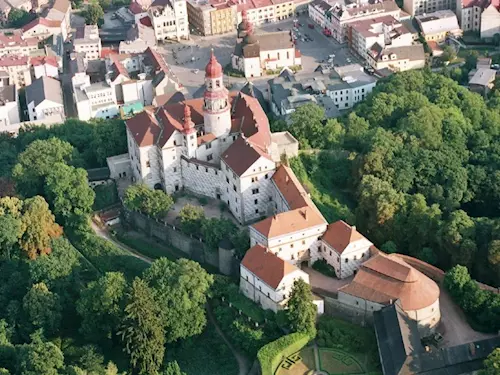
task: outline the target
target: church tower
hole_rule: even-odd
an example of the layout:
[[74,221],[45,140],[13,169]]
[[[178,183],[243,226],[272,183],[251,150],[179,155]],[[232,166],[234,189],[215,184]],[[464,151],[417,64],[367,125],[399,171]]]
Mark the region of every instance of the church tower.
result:
[[194,158],[197,146],[197,137],[195,128],[193,123],[191,119],[191,111],[189,106],[186,103],[184,107],[183,132],[182,130],[183,136],[183,154],[190,158]]
[[228,92],[223,83],[223,73],[221,64],[217,60],[212,49],[210,60],[205,69],[205,83],[206,87],[204,95],[204,105],[203,109],[205,133],[213,133],[217,137],[229,134],[231,126],[231,122],[229,98]]

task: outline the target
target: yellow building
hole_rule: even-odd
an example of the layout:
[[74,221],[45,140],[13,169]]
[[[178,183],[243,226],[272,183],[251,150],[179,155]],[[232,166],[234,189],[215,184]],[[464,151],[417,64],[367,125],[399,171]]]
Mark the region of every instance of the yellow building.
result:
[[187,6],[188,16],[190,25],[205,36],[212,35],[222,34],[234,31],[236,28],[236,6],[223,1],[205,1],[201,2],[196,0],[187,0]]

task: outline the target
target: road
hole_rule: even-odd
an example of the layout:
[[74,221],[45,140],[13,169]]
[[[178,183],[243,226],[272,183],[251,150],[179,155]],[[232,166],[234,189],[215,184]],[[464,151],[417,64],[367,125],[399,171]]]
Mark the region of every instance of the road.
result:
[[[239,369],[239,375],[247,375],[250,369],[251,364],[247,358],[239,353],[234,347],[221,330],[216,321],[208,304],[208,303],[206,305],[207,315],[210,321],[215,327],[216,331],[232,352],[238,363]],[[107,240],[111,242],[118,247],[125,251],[129,253],[133,256],[140,259],[149,264],[150,264],[155,260],[137,252],[133,249],[112,238],[106,230],[101,228],[92,221],[91,224],[94,231],[98,236]]]
[[[236,42],[236,31],[222,36],[213,36],[203,37],[192,35],[190,41],[182,41],[181,43],[167,44],[159,46],[159,51],[165,58],[174,73],[187,90],[190,96],[204,84],[204,69],[209,59],[212,47],[218,60],[223,67],[230,63]],[[341,45],[332,38],[328,38],[322,34],[318,26],[311,30],[307,26],[311,21],[303,14],[298,20],[303,26],[298,29],[302,36],[306,34],[312,38],[313,42],[304,42],[298,40],[297,47],[301,52],[303,69],[297,74],[298,76],[313,72],[320,62],[328,59],[329,54],[335,54],[334,63],[341,66],[349,64],[348,59],[353,63],[359,61],[348,49],[346,45]],[[278,28],[285,30],[291,30],[293,26],[293,20],[289,19],[284,21],[262,25],[256,29],[256,33],[278,31]],[[249,79],[260,90],[266,90],[267,82],[272,76],[267,76]],[[227,77],[231,81],[246,81],[241,78]],[[200,70],[196,75],[193,70]],[[195,60],[191,61],[192,56]]]

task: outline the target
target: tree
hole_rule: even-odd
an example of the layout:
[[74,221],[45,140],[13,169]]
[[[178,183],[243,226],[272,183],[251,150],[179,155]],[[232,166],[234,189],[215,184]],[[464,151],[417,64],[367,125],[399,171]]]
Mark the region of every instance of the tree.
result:
[[460,265],[456,265],[445,274],[444,283],[445,288],[449,291],[453,298],[457,300],[461,299],[463,295],[463,289],[466,284],[472,280],[466,267]]
[[313,297],[310,285],[300,278],[294,281],[290,298],[287,303],[288,310],[287,311],[288,320],[290,321],[291,327],[295,332],[307,333],[313,339],[316,335],[316,330],[315,325],[316,321],[317,309],[313,301]]
[[389,254],[396,253],[398,252],[397,245],[392,241],[386,241],[380,248],[381,250]]
[[249,233],[247,229],[243,229],[238,231],[230,237],[231,242],[233,245],[235,250],[235,254],[238,259],[242,259],[250,247],[250,240]]
[[483,374],[481,375],[500,375],[500,348],[495,348],[488,356],[485,360],[484,363],[484,369],[481,373]]
[[13,175],[18,191],[22,194],[27,197],[43,193],[43,186],[45,179],[56,163],[68,163],[73,159],[74,153],[73,147],[67,142],[62,141],[56,138],[51,138],[47,140],[37,140],[30,144],[19,156],[18,161],[13,170]]
[[454,48],[452,46],[446,45],[443,49],[442,59],[445,61],[451,62],[451,61],[455,60],[456,56],[456,52]]
[[[163,375],[187,375],[186,373],[181,371],[180,367],[176,361],[175,360],[171,362],[168,362],[163,373]],[[490,374],[493,375],[495,374]]]
[[8,214],[0,216],[0,257],[10,259],[12,249],[18,242],[22,234],[22,224],[20,219],[13,216],[13,215]]
[[24,344],[17,347],[17,369],[19,374],[26,375],[38,375],[42,374],[47,375],[59,375],[58,369],[63,368],[64,362],[64,357],[62,352],[57,346],[50,342],[45,342],[43,338],[39,332],[32,335],[32,342],[29,344]]
[[122,317],[122,313],[124,305],[124,300],[127,283],[123,274],[118,272],[108,272],[97,280],[90,283],[81,293],[81,295],[76,305],[77,311],[82,318],[80,330],[84,337],[91,341],[98,341],[104,339],[112,339],[114,335],[117,331]]
[[33,330],[42,329],[45,334],[52,335],[56,333],[59,329],[61,321],[61,307],[58,295],[50,292],[44,283],[33,284],[33,286],[23,298],[23,310]]
[[9,12],[8,17],[8,22],[11,28],[20,28],[22,27],[35,18],[36,18],[36,14],[30,13],[29,13],[23,9],[16,8],[12,8]]
[[323,129],[324,127],[323,122],[325,119],[325,113],[324,109],[316,104],[306,104],[299,107],[292,113],[290,118],[291,122],[288,129],[299,142],[302,149],[313,148],[324,148]]
[[45,193],[51,203],[54,213],[68,226],[77,227],[88,221],[88,216],[92,211],[92,207],[94,202],[95,194],[91,187],[88,184],[87,173],[84,169],[72,167],[62,163],[56,163],[46,177],[45,184]]
[[161,318],[162,312],[153,295],[153,291],[148,286],[146,282],[137,277],[132,283],[130,290],[127,296],[127,303],[125,309],[125,317],[122,323],[119,334],[125,346],[125,350],[130,357],[130,362],[132,366],[139,375],[157,375],[160,367],[163,361],[164,354],[165,334]]
[[140,184],[136,185],[131,185],[126,189],[124,197],[124,204],[129,209],[139,211],[154,218],[163,219],[173,204],[173,200],[172,197],[160,190],[155,190],[149,189],[145,184]]
[[62,233],[61,227],[55,223],[55,219],[50,210],[46,201],[41,196],[36,196],[25,200],[23,205],[22,226],[23,233],[20,239],[20,246],[30,259],[34,259],[41,254],[48,254],[51,250],[50,245],[51,239],[59,237]]
[[479,57],[479,52],[476,50],[468,50],[465,59],[465,68],[470,71],[470,70],[475,69],[477,65],[477,61]]
[[192,205],[187,203],[180,211],[179,213],[181,229],[188,234],[200,234],[202,222],[205,218],[205,216],[203,207]]
[[470,266],[477,249],[476,245],[473,240],[475,233],[475,223],[464,210],[458,210],[451,213],[449,219],[445,221],[438,235],[441,246],[449,253],[453,265],[457,264],[461,264],[466,266]]
[[165,329],[167,342],[172,342],[195,335],[200,334],[206,326],[205,305],[209,289],[213,282],[213,276],[209,274],[196,262],[184,258],[173,262],[165,258],[159,258],[144,273],[144,279],[152,289],[154,297],[161,310],[161,319]]
[[235,234],[238,228],[236,226],[231,220],[223,218],[219,219],[217,218],[204,219],[201,226],[201,233],[207,247],[209,249],[215,252],[218,248],[220,241],[226,238],[231,238],[231,236]]
[[88,5],[86,10],[84,14],[85,16],[85,21],[87,25],[99,25],[102,21],[104,17],[104,12],[102,8],[99,4],[92,3]]

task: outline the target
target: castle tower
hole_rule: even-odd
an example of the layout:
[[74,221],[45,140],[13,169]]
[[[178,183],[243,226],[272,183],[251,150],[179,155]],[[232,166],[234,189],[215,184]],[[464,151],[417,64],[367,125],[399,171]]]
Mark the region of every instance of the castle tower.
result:
[[205,133],[212,133],[217,137],[224,135],[229,133],[231,126],[231,121],[229,99],[228,91],[223,84],[223,73],[221,64],[217,60],[212,49],[210,60],[206,67],[205,72],[206,72],[205,79],[206,89],[204,95],[204,108],[203,106]]
[[183,136],[183,154],[190,158],[195,157],[195,153],[197,146],[197,136],[196,131],[194,127],[194,124],[191,119],[191,111],[189,106],[185,103],[184,111],[183,132],[182,130]]

